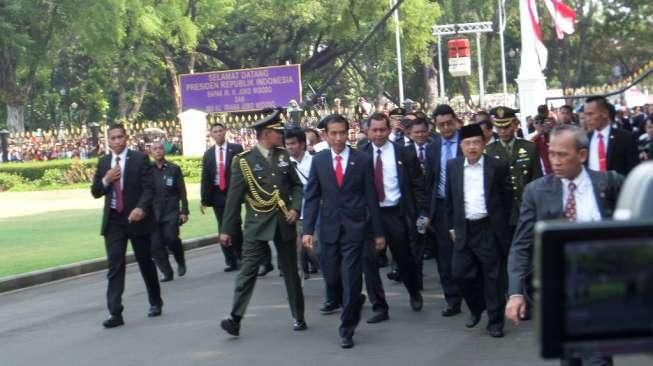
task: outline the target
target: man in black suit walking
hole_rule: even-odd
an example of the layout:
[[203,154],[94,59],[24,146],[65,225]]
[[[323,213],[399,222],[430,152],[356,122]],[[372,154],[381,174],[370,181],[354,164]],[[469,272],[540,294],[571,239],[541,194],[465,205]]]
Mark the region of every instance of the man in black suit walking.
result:
[[112,125],[108,131],[108,143],[112,153],[99,159],[91,190],[92,195],[96,198],[105,197],[101,234],[105,237],[105,245],[109,264],[108,279],[107,300],[110,317],[103,322],[105,329],[124,325],[122,314],[122,294],[124,290],[127,240],[130,240],[142,276],[146,285],[150,306],[148,317],[160,316],[163,304],[155,265],[150,254],[150,236],[152,229],[152,210],[153,190],[151,165],[147,156],[139,152],[126,149],[127,136],[125,128],[121,125]]
[[[210,133],[211,138],[215,141],[215,145],[207,150],[204,154],[202,161],[201,190],[201,197],[202,213],[204,213],[204,207],[212,207],[218,224],[218,231],[221,232],[221,228],[226,200],[229,190],[229,184],[231,168],[231,163],[234,156],[242,152],[243,149],[241,145],[226,142],[226,127],[221,123],[215,123],[211,126]],[[230,272],[238,269],[238,261],[241,257],[242,247],[242,230],[238,230],[234,235],[232,239],[232,245],[228,247],[221,246],[225,259],[226,267],[224,272]]]
[[[508,261],[509,287],[509,300],[505,310],[506,317],[518,324],[526,313],[528,297],[525,284],[533,269],[534,228],[537,221],[564,219],[571,221],[598,221],[612,217],[624,177],[614,172],[597,172],[583,167],[588,155],[589,140],[584,130],[572,125],[561,125],[552,130],[549,148],[549,155],[552,166],[553,173],[535,180],[527,185],[523,195],[518,224],[513,238]],[[596,358],[592,360],[588,359],[588,363],[594,365],[609,365],[611,360]]]
[[639,163],[636,137],[631,132],[611,126],[610,111],[610,105],[604,97],[600,96],[595,96],[587,99],[584,105],[583,114],[585,121],[592,132],[588,133],[589,142],[589,155],[587,161],[587,167],[592,170],[606,172],[604,171],[613,170],[625,176]]
[[342,115],[332,115],[325,118],[325,127],[330,149],[315,154],[305,192],[305,204],[303,244],[309,248],[313,247],[313,236],[319,212],[320,220],[320,245],[323,258],[323,272],[328,286],[336,289],[338,281],[342,281],[343,293],[343,310],[341,314],[340,336],[342,348],[352,348],[354,330],[360,320],[361,309],[366,297],[362,294],[362,257],[363,247],[371,232],[374,236],[376,249],[381,250],[385,248],[385,240],[379,212],[377,193],[374,187],[373,172],[371,159],[367,154],[351,149],[346,145],[349,123]]
[[508,187],[508,169],[506,163],[500,160],[483,154],[485,144],[481,127],[476,124],[462,127],[460,135],[461,147],[464,156],[447,161],[447,171],[446,198],[454,242],[452,269],[454,279],[459,282],[463,296],[470,310],[470,316],[465,326],[471,328],[479,324],[482,311],[487,309],[488,319],[487,330],[492,337],[503,337],[505,294],[505,280],[501,279],[501,255],[507,251],[510,240],[508,229],[508,220],[510,216],[511,196]]
[[424,164],[426,173],[426,185],[430,203],[429,214],[434,234],[435,254],[441,286],[443,290],[446,303],[446,307],[441,312],[442,316],[449,317],[461,313],[462,296],[458,284],[453,280],[452,269],[452,258],[454,245],[448,230],[450,226],[450,219],[446,205],[447,161],[462,155],[459,142],[459,133],[460,123],[453,109],[449,105],[441,104],[433,111],[433,120],[440,134],[435,135],[432,142],[426,146],[426,160]]
[[189,213],[185,183],[181,168],[165,159],[165,150],[163,142],[156,142],[151,145],[151,152],[154,159],[153,179],[154,191],[153,209],[154,213],[155,228],[152,234],[152,242],[151,249],[153,259],[164,276],[161,282],[172,281],[173,273],[169,259],[169,250],[173,255],[178,267],[178,276],[184,276],[186,272],[186,265],[182,243],[179,234],[179,227],[187,222]]
[[[388,140],[391,130],[390,120],[384,113],[375,113],[370,116],[368,134],[372,143],[360,147],[360,151],[368,154],[372,159],[374,179],[385,237],[398,268],[399,279],[403,282],[410,296],[410,306],[415,311],[420,311],[422,307],[422,296],[420,290],[416,264],[411,251],[410,238],[418,217],[426,217],[427,206],[424,188],[424,178],[413,146],[403,147]],[[365,280],[367,291],[376,314],[367,322],[374,323],[388,319],[388,306],[379,273],[376,257],[369,244],[369,250],[363,255]]]

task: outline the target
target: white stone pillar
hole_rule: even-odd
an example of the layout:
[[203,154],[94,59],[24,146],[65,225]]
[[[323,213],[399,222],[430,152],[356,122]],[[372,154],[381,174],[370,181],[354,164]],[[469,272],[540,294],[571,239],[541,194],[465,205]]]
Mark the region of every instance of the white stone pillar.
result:
[[185,157],[201,157],[206,150],[207,122],[206,118],[207,114],[205,112],[193,109],[189,109],[179,114],[178,116],[181,122],[182,133],[183,155]]
[[534,116],[537,114],[537,106],[545,103],[546,91],[547,90],[545,78],[541,70],[539,61],[536,50],[536,40],[532,25],[528,8],[529,0],[519,0],[520,14],[521,38],[521,61],[518,79],[516,80],[518,84],[519,106],[523,132],[527,131],[526,116]]

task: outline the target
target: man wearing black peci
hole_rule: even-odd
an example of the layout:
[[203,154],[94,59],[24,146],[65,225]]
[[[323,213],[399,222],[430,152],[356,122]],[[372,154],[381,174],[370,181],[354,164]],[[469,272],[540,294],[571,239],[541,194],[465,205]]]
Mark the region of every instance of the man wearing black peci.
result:
[[379,211],[379,204],[374,184],[371,158],[366,154],[352,149],[346,145],[349,123],[342,115],[331,115],[324,119],[325,128],[330,147],[314,156],[305,192],[305,207],[303,244],[309,248],[313,248],[313,236],[319,214],[320,220],[320,245],[324,275],[328,286],[337,289],[337,283],[341,282],[343,289],[343,310],[341,314],[340,336],[342,348],[352,348],[354,331],[360,320],[361,312],[365,297],[362,293],[362,263],[363,247],[370,233],[374,236],[376,250],[383,250],[386,246]]
[[179,234],[179,227],[187,222],[189,213],[185,184],[181,168],[177,165],[166,160],[163,142],[154,142],[151,147],[151,152],[154,159],[153,180],[155,193],[153,203],[155,226],[152,236],[151,250],[153,259],[164,276],[161,282],[172,281],[173,273],[168,257],[168,250],[172,253],[175,259],[180,277],[186,274],[186,265],[182,243]]
[[463,297],[470,310],[470,316],[465,325],[470,329],[480,322],[481,313],[487,309],[488,319],[487,330],[492,337],[503,337],[505,294],[505,283],[501,275],[501,257],[510,243],[508,225],[511,203],[511,196],[508,187],[508,171],[506,163],[498,159],[482,154],[485,146],[481,128],[476,124],[462,127],[460,134],[461,148],[464,156],[447,161],[447,171],[446,198],[454,244],[452,267],[453,277],[460,285]]
[[[391,132],[391,121],[384,113],[375,113],[370,116],[368,135],[372,143],[360,147],[360,151],[371,156],[380,214],[386,240],[398,268],[399,279],[403,282],[410,296],[410,306],[415,311],[420,311],[422,307],[422,296],[420,290],[416,264],[411,251],[410,238],[418,217],[426,216],[427,206],[424,188],[424,177],[413,146],[404,147],[392,142],[388,138]],[[363,253],[365,281],[367,290],[376,315],[367,322],[374,323],[388,318],[388,306],[379,273],[376,259],[370,244],[367,252]]]
[[[204,207],[212,207],[217,221],[219,232],[221,232],[224,210],[227,196],[230,188],[229,185],[231,170],[231,163],[234,156],[242,152],[243,149],[241,145],[226,142],[226,126],[220,123],[211,124],[210,135],[216,144],[207,150],[204,154],[202,161],[201,188],[201,210],[204,214]],[[232,240],[232,245],[228,247],[221,247],[225,258],[226,267],[224,272],[230,272],[238,269],[238,262],[241,258],[242,246],[242,230],[238,229],[234,234]]]
[[101,233],[104,237],[109,266],[108,275],[107,304],[111,316],[102,323],[106,329],[124,325],[123,316],[122,294],[124,290],[127,241],[131,241],[134,254],[147,289],[150,306],[148,317],[160,316],[163,304],[155,265],[152,259],[150,249],[150,236],[152,229],[152,210],[153,190],[151,165],[147,156],[142,153],[126,149],[127,137],[125,128],[121,125],[112,125],[108,131],[108,143],[111,153],[99,159],[91,188],[92,195],[96,198],[105,197]]

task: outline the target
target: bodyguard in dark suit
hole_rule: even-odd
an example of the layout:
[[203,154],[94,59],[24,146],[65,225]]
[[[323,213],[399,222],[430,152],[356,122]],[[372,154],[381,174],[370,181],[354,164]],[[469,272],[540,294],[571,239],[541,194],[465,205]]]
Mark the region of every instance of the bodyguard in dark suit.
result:
[[[244,151],[242,146],[238,144],[229,143],[225,140],[226,128],[222,123],[214,123],[211,127],[210,134],[215,143],[215,145],[207,150],[204,154],[202,161],[201,190],[201,198],[202,212],[204,212],[203,207],[212,207],[218,224],[218,231],[222,232],[221,228],[226,200],[230,187],[231,164],[233,157]],[[228,247],[222,247],[226,265],[225,271],[230,272],[238,269],[238,261],[241,257],[242,251],[242,231],[238,229],[233,234],[232,246]]]
[[160,316],[163,303],[155,266],[150,253],[150,237],[153,219],[152,210],[153,190],[151,165],[147,156],[139,152],[126,149],[127,135],[123,125],[112,125],[108,131],[109,146],[112,153],[99,159],[91,188],[92,195],[96,198],[105,197],[101,233],[105,239],[105,244],[109,265],[108,278],[107,301],[110,317],[102,323],[104,327],[109,328],[123,325],[122,310],[122,294],[124,290],[127,240],[130,240],[142,276],[146,285],[150,306],[148,317]]
[[[596,221],[610,218],[613,213],[621,186],[623,182],[623,177],[614,172],[596,172],[585,168],[584,163],[587,159],[589,143],[586,133],[578,127],[571,125],[562,125],[555,128],[551,134],[549,150],[553,173],[540,178],[527,185],[523,195],[519,221],[513,238],[508,262],[509,284],[509,299],[505,312],[507,318],[518,324],[525,314],[529,295],[526,291],[525,281],[533,271],[533,260],[534,228],[537,221],[564,219],[570,221]],[[584,360],[592,365],[609,365],[612,361],[595,357]]]
[[590,170],[601,171],[613,170],[625,176],[639,163],[637,144],[636,138],[631,132],[611,126],[610,111],[610,105],[604,97],[598,96],[596,97],[588,98],[584,104],[583,115],[587,125],[592,131],[587,135],[590,141],[589,150],[589,154],[586,165]]
[[154,167],[152,171],[155,195],[154,193],[153,207],[155,226],[151,239],[152,243],[151,248],[153,259],[164,276],[161,282],[166,282],[173,279],[173,272],[168,257],[168,251],[172,252],[178,267],[178,275],[183,276],[186,272],[186,264],[181,240],[179,236],[179,227],[188,220],[189,211],[185,183],[181,168],[176,164],[169,162],[165,159],[165,149],[162,142],[154,142],[151,147],[151,152],[154,159]]
[[[410,242],[411,232],[416,225],[417,217],[426,217],[427,206],[424,188],[424,178],[413,146],[401,147],[387,139],[391,130],[389,117],[382,113],[374,113],[369,120],[370,124],[368,134],[372,143],[360,147],[360,151],[366,153],[371,157],[382,223],[386,240],[398,268],[399,278],[404,284],[410,296],[412,310],[420,311],[422,306],[422,297],[420,291],[416,264],[412,254]],[[388,307],[382,285],[375,256],[364,256],[364,270],[366,287],[377,318],[387,319]]]
[[239,336],[240,323],[253,293],[259,265],[266,257],[266,252],[269,248],[268,242],[273,240],[276,247],[287,293],[291,313],[294,319],[293,329],[300,332],[308,328],[304,318],[304,298],[297,267],[296,232],[296,222],[300,216],[302,201],[302,184],[291,164],[288,152],[282,148],[284,127],[280,120],[280,110],[277,109],[253,126],[257,134],[258,144],[248,151],[234,157],[230,182],[231,190],[226,202],[220,237],[221,246],[231,246],[234,235],[240,228],[240,209],[243,202],[246,207],[244,234],[242,267],[236,279],[233,304],[229,318],[225,319],[221,322],[222,329],[234,336]]
[[463,296],[471,313],[466,325],[469,328],[476,326],[480,320],[481,313],[486,309],[489,317],[487,329],[492,337],[503,337],[505,294],[505,281],[501,279],[501,257],[510,243],[507,223],[510,212],[510,193],[507,187],[507,167],[505,163],[495,158],[483,154],[484,144],[483,134],[479,125],[464,126],[461,130],[461,147],[464,156],[447,161],[447,170],[446,199],[454,238],[454,249],[452,266],[453,276],[460,284]]
[[459,129],[460,123],[451,107],[443,104],[437,107],[433,113],[433,120],[440,133],[434,136],[433,140],[426,148],[426,186],[430,204],[429,215],[433,232],[436,259],[441,286],[445,295],[446,307],[442,311],[442,316],[453,316],[461,312],[462,296],[458,284],[453,280],[452,269],[453,242],[449,233],[450,223],[449,213],[446,206],[447,161],[458,156],[462,156],[459,143]]
[[305,189],[305,204],[303,244],[311,249],[319,212],[320,223],[319,232],[323,271],[328,287],[337,288],[337,283],[341,281],[343,292],[343,310],[341,314],[340,336],[342,348],[350,348],[354,346],[352,338],[356,327],[360,320],[361,309],[366,297],[362,294],[362,262],[363,248],[371,233],[375,239],[376,250],[381,250],[386,246],[379,211],[377,193],[374,187],[374,176],[371,159],[367,154],[349,148],[346,144],[349,126],[348,121],[340,115],[332,115],[325,118],[326,132],[330,147],[314,156],[308,182]]

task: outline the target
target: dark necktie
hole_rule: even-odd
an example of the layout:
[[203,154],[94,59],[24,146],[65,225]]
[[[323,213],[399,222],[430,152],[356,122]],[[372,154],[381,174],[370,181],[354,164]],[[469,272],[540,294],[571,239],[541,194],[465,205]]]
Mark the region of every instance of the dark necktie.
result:
[[419,153],[418,157],[421,163],[422,162],[424,161],[424,148],[425,147],[421,146],[419,148]]
[[383,166],[381,153],[381,149],[377,149],[377,158],[375,166],[374,175],[374,180],[377,191],[378,197],[380,202],[384,201],[385,197],[384,187],[383,182]]
[[[121,181],[122,177],[112,183],[115,201],[115,210],[120,213],[122,213],[124,208],[123,205],[123,195]],[[115,166],[119,169],[121,169],[120,162],[121,159],[118,155],[115,160],[116,162]]]
[[577,216],[575,196],[576,185],[573,181],[568,183],[568,194],[565,207],[564,217],[569,221],[577,221]]

